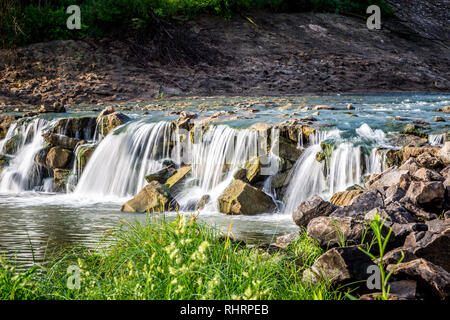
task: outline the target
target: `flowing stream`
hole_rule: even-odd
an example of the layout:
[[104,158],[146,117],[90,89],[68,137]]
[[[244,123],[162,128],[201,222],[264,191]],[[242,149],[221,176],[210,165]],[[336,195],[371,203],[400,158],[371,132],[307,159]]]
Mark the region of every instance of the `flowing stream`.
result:
[[[199,126],[199,135],[192,138],[172,123],[170,119],[157,112],[148,116],[132,113],[132,120],[99,140],[98,129],[83,134],[84,141],[75,148],[75,159],[66,193],[53,193],[53,176],[36,164],[40,150],[46,146],[42,135],[54,125],[56,119],[37,117],[17,122],[10,127],[4,139],[0,141],[0,151],[9,162],[0,173],[0,251],[14,256],[19,261],[29,264],[31,260],[43,261],[53,247],[77,244],[95,246],[105,231],[117,225],[120,219],[143,220],[146,215],[120,213],[120,206],[145,186],[145,176],[164,167],[164,162],[171,161],[177,168],[186,163],[191,165],[191,176],[174,195],[182,212],[192,212],[197,202],[206,195],[210,200],[200,213],[200,219],[225,230],[232,222],[234,234],[249,241],[268,241],[277,235],[296,230],[290,215],[301,202],[316,194],[328,199],[335,193],[362,182],[363,175],[381,172],[385,167],[383,155],[376,148],[393,148],[387,136],[398,129],[386,125],[386,114],[394,116],[408,114],[421,107],[431,119],[434,107],[450,102],[450,96],[412,96],[398,97],[394,95],[388,99],[383,96],[363,97],[382,106],[374,110],[369,103],[352,98],[359,111],[359,117],[351,118],[344,115],[335,116],[332,111],[322,111],[319,120],[331,125],[315,131],[305,144],[300,133],[297,148],[303,151],[290,170],[289,183],[281,195],[271,186],[277,170],[267,171],[260,188],[274,199],[278,208],[275,213],[266,213],[253,216],[227,216],[218,212],[217,199],[233,179],[234,174],[249,161],[261,155],[260,145],[269,146],[268,164],[278,163],[279,159],[273,143],[278,133],[274,127],[263,140],[257,130],[249,129],[252,124],[260,122],[276,123],[273,108],[266,108],[256,117],[226,121],[203,129]],[[429,144],[443,145],[447,128],[439,124],[429,136]],[[79,153],[92,146],[96,147],[87,164],[80,163]],[[318,160],[319,153],[324,153],[324,159]],[[342,98],[333,98],[336,104]],[[61,134],[70,129],[62,128]],[[17,140],[13,146],[11,138]],[[169,219],[175,214],[169,213]]]

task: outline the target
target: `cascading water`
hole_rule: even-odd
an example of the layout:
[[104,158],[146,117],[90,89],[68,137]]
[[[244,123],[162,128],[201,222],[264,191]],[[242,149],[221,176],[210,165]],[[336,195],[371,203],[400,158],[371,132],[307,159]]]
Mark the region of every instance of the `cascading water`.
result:
[[11,126],[4,140],[1,144],[3,150],[8,140],[16,138],[19,142],[17,148],[16,154],[7,167],[2,170],[0,177],[0,192],[20,192],[33,189],[37,186],[41,186],[42,178],[39,166],[35,164],[34,159],[39,150],[43,147],[44,141],[42,134],[43,129],[48,123],[46,120],[38,118],[33,120],[29,123],[23,123],[20,127],[16,126]]
[[429,134],[429,136],[428,140],[430,145],[435,146],[439,146],[444,144],[446,134]]
[[[352,185],[361,183],[361,179],[364,173],[367,174],[381,172],[382,159],[377,153],[376,148],[372,148],[370,155],[364,155],[364,164],[367,171],[363,172],[363,165],[361,162],[362,146],[353,144],[357,141],[351,141],[344,140],[338,130],[328,131],[317,131],[310,138],[310,143],[295,164],[293,176],[286,192],[284,212],[290,215],[302,201],[306,200],[315,194],[328,198],[338,191],[342,191]],[[373,131],[367,124],[364,124],[355,130],[359,138],[355,140],[371,140],[377,145],[384,144],[385,134],[380,130]],[[325,159],[319,162],[316,158],[317,154],[324,151],[330,154],[325,154]],[[338,146],[331,150],[331,144],[324,144],[325,151],[320,144],[326,141],[331,141]]]
[[106,196],[127,197],[134,196],[145,184],[144,176],[163,167],[159,160],[170,158],[170,154],[171,126],[170,122],[147,123],[141,122],[136,122],[117,129],[127,131],[118,133],[117,130],[107,135],[101,142],[91,157],[79,180],[74,192],[77,195],[88,197],[97,196]]

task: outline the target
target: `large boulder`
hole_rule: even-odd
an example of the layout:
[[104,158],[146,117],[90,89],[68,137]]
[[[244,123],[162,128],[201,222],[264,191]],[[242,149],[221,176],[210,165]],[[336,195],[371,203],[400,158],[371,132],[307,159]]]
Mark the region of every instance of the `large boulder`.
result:
[[121,207],[121,211],[126,212],[139,212],[160,213],[166,211],[175,209],[176,203],[172,198],[169,191],[168,187],[156,181],[152,181],[143,188],[135,197],[128,201]]
[[300,156],[302,154],[302,150],[301,150],[297,148],[297,144],[288,139],[281,136],[280,136],[278,141],[279,143],[279,147],[278,152],[279,157],[295,162]]
[[67,137],[67,136],[55,133],[47,133],[43,135],[44,140],[51,146],[59,146],[62,148],[73,150],[79,141],[78,139],[74,138]]
[[338,206],[347,206],[352,204],[353,200],[357,198],[359,196],[365,191],[362,190],[345,190],[347,191],[337,192],[335,193],[330,200],[330,204],[331,203]]
[[57,168],[67,168],[69,165],[73,154],[72,151],[56,146],[58,147],[52,147],[49,151],[46,157],[46,167],[54,169]]
[[314,218],[321,216],[326,216],[330,215],[338,207],[329,202],[324,200],[317,195],[315,195],[310,199],[302,202],[292,214],[294,222],[299,226],[306,227],[310,221]]
[[425,152],[421,154],[416,158],[417,163],[422,167],[428,168],[431,169],[442,169],[444,166],[440,159],[432,155],[428,152]]
[[311,238],[317,240],[322,247],[330,247],[338,245],[356,244],[360,243],[366,229],[366,225],[362,220],[354,219],[350,217],[343,217],[345,218],[326,216],[321,216],[311,220],[307,226],[307,235]]
[[413,174],[413,177],[417,179],[417,180],[428,181],[442,181],[445,179],[439,173],[433,170],[424,167],[419,169]]
[[366,281],[370,274],[368,274],[368,267],[374,264],[369,257],[355,246],[332,248],[318,258],[310,269],[304,271],[303,276],[303,281],[312,284],[316,283],[322,280],[335,286],[352,283],[363,280]]
[[226,214],[235,215],[249,215],[261,213],[273,212],[276,208],[276,206],[271,197],[266,194],[262,191],[240,180],[234,180],[224,191],[222,195],[218,198],[219,211]]
[[408,262],[400,263],[398,266],[392,265],[387,266],[388,273],[395,267],[392,275],[399,279],[408,279],[415,280],[424,292],[425,295],[430,295],[439,298],[447,298],[450,294],[450,273],[438,266],[424,259],[416,259]]
[[446,190],[442,182],[432,181],[434,182],[412,181],[407,191],[405,196],[405,200],[410,202],[432,212],[436,212],[442,209],[444,201],[445,195]]

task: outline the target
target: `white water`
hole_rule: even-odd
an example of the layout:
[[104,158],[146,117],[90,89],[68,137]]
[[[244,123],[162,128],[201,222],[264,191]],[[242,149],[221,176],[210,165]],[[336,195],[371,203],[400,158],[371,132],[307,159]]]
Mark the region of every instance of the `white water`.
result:
[[444,144],[445,136],[445,134],[429,134],[429,144],[433,146],[440,146]]
[[31,190],[35,187],[40,185],[41,181],[41,177],[38,166],[35,164],[34,159],[37,153],[43,146],[44,140],[42,136],[42,131],[48,122],[43,119],[36,119],[28,123],[24,123],[20,128],[16,126],[11,126],[6,136],[5,140],[1,144],[3,147],[7,140],[15,135],[19,134],[21,137],[21,141],[18,147],[16,154],[8,166],[3,169],[0,176],[0,192],[21,192],[27,190]]
[[134,196],[146,184],[144,176],[161,168],[162,164],[156,160],[169,158],[170,126],[170,122],[147,123],[137,122],[129,124],[126,128],[126,132],[118,134],[112,133],[106,136],[101,142],[91,157],[83,172],[75,189],[73,194],[88,198],[105,196],[128,197]]

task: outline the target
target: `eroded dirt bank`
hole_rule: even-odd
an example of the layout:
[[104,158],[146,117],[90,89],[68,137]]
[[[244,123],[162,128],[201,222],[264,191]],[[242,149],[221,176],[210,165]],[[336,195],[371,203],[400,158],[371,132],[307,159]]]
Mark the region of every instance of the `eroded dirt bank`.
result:
[[[174,30],[167,31],[176,37],[167,36],[167,41],[176,41],[180,34],[190,37],[181,46],[182,54],[168,52],[163,60],[151,43],[144,46],[137,46],[128,40],[120,41],[107,40],[57,41],[35,44],[17,49],[0,51],[0,105],[81,104],[89,104],[148,100],[176,95],[184,96],[203,95],[255,95],[348,92],[420,91],[450,91],[450,61],[448,27],[439,24],[442,19],[429,20],[429,24],[414,24],[419,9],[410,8],[397,20],[383,21],[382,31],[368,31],[364,19],[331,14],[271,14],[265,13],[249,14],[251,21],[242,16],[229,21],[216,17],[200,17],[188,22]],[[184,50],[182,46],[192,40],[192,45]]]

